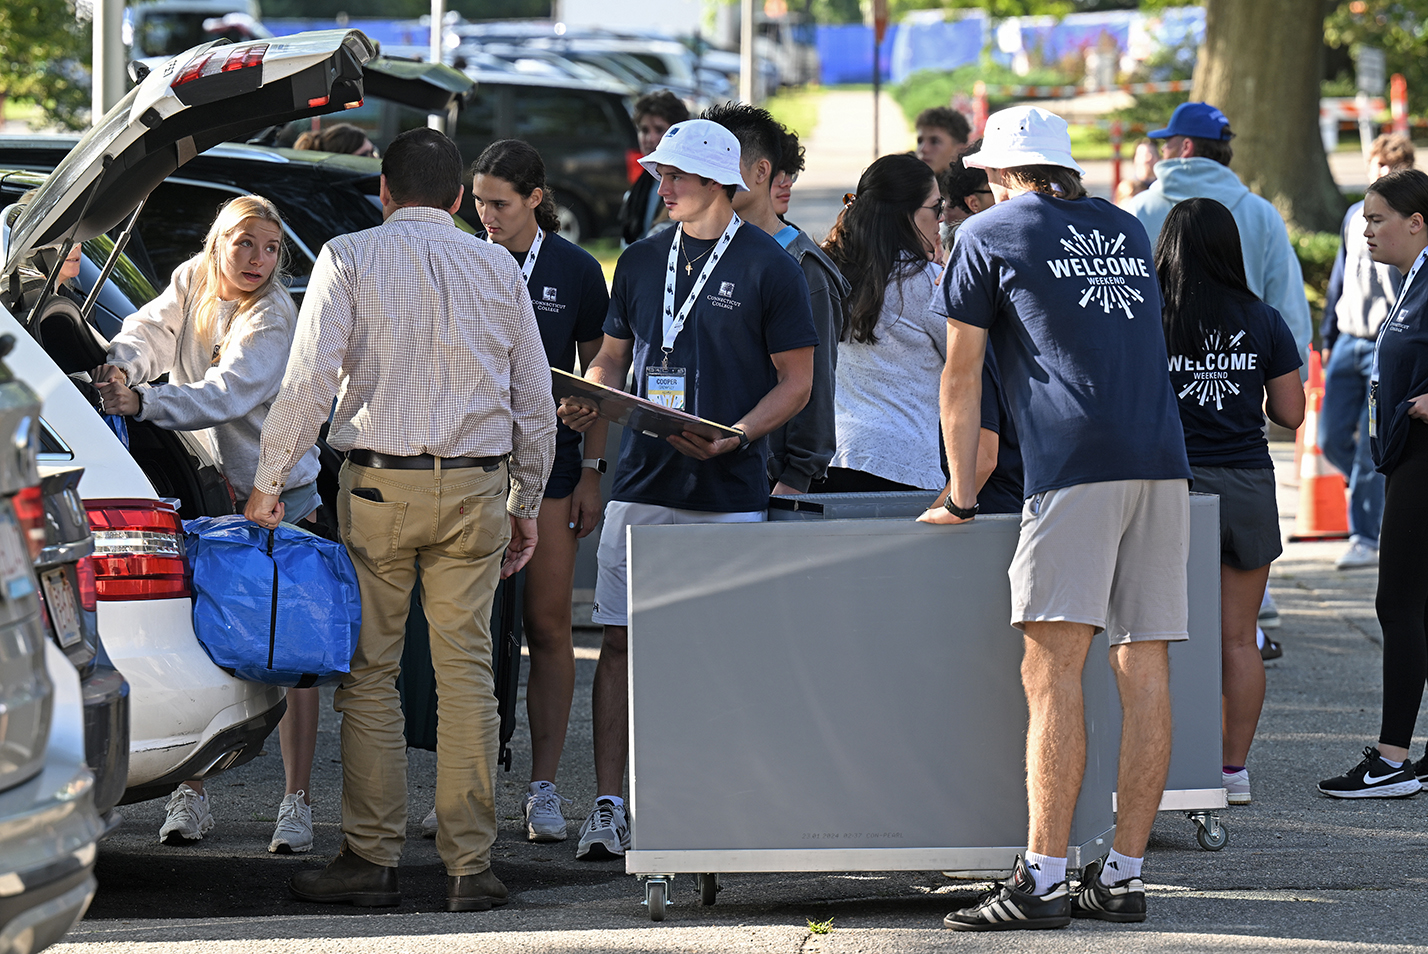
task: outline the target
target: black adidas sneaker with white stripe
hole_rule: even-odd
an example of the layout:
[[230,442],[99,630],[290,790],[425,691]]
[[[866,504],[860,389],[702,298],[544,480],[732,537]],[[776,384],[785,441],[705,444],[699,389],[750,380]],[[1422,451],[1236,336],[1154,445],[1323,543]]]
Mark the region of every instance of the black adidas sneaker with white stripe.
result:
[[983,896],[974,906],[949,913],[944,920],[944,926],[953,930],[978,931],[1062,928],[1070,923],[1070,895],[1066,881],[1059,882],[1046,895],[1036,896],[1031,893],[1035,887],[1035,882],[1022,857],[1017,855],[1011,878]]
[[1070,915],[1076,918],[1088,918],[1114,922],[1139,922],[1146,920],[1146,901],[1143,881],[1138,877],[1122,879],[1108,886],[1102,883],[1100,877],[1104,862],[1098,858],[1084,868],[1080,886],[1071,896]]

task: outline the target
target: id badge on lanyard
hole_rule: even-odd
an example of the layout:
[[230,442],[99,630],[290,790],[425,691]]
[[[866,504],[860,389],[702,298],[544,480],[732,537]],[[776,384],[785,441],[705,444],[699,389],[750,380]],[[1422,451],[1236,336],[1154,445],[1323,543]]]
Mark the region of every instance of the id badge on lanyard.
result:
[[739,216],[734,214],[677,314],[674,308],[674,294],[678,256],[683,234],[683,225],[678,226],[669,254],[664,301],[663,361],[658,365],[650,365],[645,368],[647,400],[675,410],[688,411],[687,369],[683,367],[671,367],[668,362],[676,340],[694,306],[699,294],[742,222]]
[[647,398],[652,402],[671,409],[684,411],[688,409],[686,402],[686,369],[682,367],[650,366],[646,368]]
[[1409,289],[1428,255],[1428,249],[1419,254],[1401,286],[1395,303],[1380,329],[1376,339],[1371,368],[1368,398],[1369,435],[1371,439],[1378,437],[1378,405],[1377,394],[1379,383],[1379,352],[1383,341],[1405,300]]

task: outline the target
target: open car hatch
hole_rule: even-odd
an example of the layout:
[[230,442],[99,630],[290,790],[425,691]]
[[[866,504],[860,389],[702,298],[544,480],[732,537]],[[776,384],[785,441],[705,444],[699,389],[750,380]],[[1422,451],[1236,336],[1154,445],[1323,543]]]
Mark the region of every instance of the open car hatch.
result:
[[190,159],[217,144],[270,125],[341,110],[362,103],[364,65],[376,54],[372,42],[358,30],[331,30],[233,44],[222,41],[201,45],[150,73],[81,138],[26,207],[10,231],[3,274],[11,274],[32,250],[59,243],[71,235],[82,242],[111,229],[137,208],[157,184]]

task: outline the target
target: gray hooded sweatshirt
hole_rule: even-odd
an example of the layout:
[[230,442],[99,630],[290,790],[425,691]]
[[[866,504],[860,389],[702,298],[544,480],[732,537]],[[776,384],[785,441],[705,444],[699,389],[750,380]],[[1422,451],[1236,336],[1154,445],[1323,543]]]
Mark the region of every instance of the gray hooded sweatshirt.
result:
[[808,283],[813,319],[821,343],[815,348],[812,388],[808,404],[784,426],[769,433],[770,453],[767,470],[770,481],[781,481],[799,492],[807,492],[811,481],[822,478],[835,451],[836,433],[834,400],[838,338],[843,318],[843,302],[852,287],[832,261],[805,232],[800,232],[786,248],[799,263]]
[[[259,457],[261,429],[270,407],[281,386],[295,332],[297,310],[287,290],[277,285],[234,323],[237,302],[219,302],[215,320],[222,332],[220,357],[196,338],[192,315],[198,303],[189,299],[198,262],[198,256],[177,267],[166,290],[126,320],[108,351],[108,362],[124,370],[130,386],[140,386],[143,404],[137,419],[171,430],[191,431],[204,443],[241,500],[250,495]],[[286,486],[297,487],[315,481],[320,467],[316,447],[309,449],[293,470]],[[142,386],[167,372],[168,383]]]

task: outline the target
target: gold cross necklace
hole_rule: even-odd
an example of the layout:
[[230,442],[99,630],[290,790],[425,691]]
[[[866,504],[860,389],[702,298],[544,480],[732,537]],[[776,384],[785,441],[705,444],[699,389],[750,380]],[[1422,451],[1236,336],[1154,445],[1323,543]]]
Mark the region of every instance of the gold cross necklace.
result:
[[685,258],[685,269],[687,276],[692,275],[693,268],[693,264],[713,250],[717,242],[701,253],[692,260],[690,260],[684,247],[683,242],[683,234],[681,231],[680,240],[680,249]]

